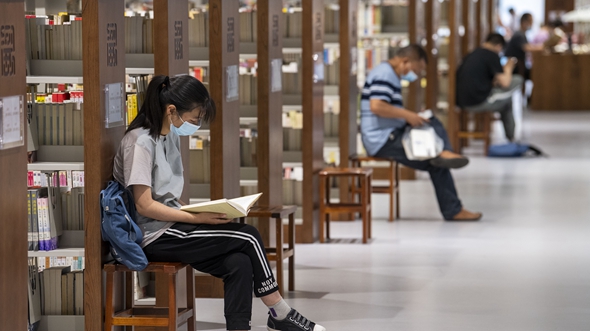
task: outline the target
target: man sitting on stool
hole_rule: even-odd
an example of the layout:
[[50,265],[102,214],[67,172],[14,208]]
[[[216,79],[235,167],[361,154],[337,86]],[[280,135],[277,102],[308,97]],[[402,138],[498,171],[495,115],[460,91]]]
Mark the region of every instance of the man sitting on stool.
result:
[[[424,71],[426,64],[426,53],[423,48],[417,45],[409,45],[401,49],[389,60],[378,65],[369,73],[362,91],[361,104],[361,130],[363,145],[369,155],[384,158],[391,158],[408,167],[429,172],[433,184],[435,188],[440,210],[446,220],[478,220],[482,217],[481,213],[473,213],[464,209],[458,197],[453,179],[449,168],[459,168],[467,165],[468,160],[452,151],[446,130],[436,118],[425,119],[414,112],[403,108],[401,92],[401,79],[413,82],[419,77],[414,73]],[[444,142],[444,150],[439,157],[431,160],[421,161],[413,161],[408,159],[402,145],[402,135],[408,125],[416,127],[429,123]]]
[[512,106],[512,98],[513,92],[520,88],[524,79],[518,75],[512,75],[517,60],[511,57],[503,67],[500,60],[499,54],[505,46],[505,40],[500,34],[490,33],[483,45],[466,56],[457,72],[456,99],[458,105],[468,112],[499,112],[504,126],[506,137],[509,141],[513,141],[514,137],[515,125]]

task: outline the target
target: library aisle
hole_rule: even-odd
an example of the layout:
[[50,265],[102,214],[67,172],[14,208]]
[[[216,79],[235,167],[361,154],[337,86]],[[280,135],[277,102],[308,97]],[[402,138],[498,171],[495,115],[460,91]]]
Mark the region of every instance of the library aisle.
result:
[[[590,330],[590,221],[590,150],[589,113],[525,113],[524,136],[552,156],[546,159],[492,159],[474,156],[470,165],[464,170],[454,172],[460,194],[465,205],[484,212],[484,220],[474,223],[454,223],[442,221],[439,215],[431,183],[423,177],[416,181],[402,183],[402,220],[391,223],[386,222],[387,210],[385,198],[376,195],[374,218],[374,241],[369,246],[343,239],[341,243],[297,245],[297,291],[288,295],[290,304],[331,331],[385,330],[406,331],[498,331]],[[222,301],[198,299],[197,305],[198,330],[223,330]],[[359,223],[335,222],[333,226],[333,237],[358,238]],[[266,308],[256,299],[251,329],[261,331],[266,320]]]

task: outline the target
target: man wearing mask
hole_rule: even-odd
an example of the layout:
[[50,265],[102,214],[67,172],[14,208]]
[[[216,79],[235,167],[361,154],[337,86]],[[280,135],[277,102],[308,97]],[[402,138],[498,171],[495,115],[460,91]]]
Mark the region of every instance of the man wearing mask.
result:
[[526,53],[528,52],[544,50],[544,45],[530,45],[526,36],[526,32],[532,28],[533,22],[533,17],[529,12],[522,15],[520,22],[520,29],[514,33],[507,45],[504,54],[507,57],[515,57],[518,61],[518,65],[514,68],[514,73],[522,75],[526,80],[530,80],[530,69],[526,67]]
[[[452,151],[448,135],[442,124],[434,117],[427,118],[403,107],[401,91],[401,79],[414,83],[418,78],[416,72],[421,73],[426,69],[427,55],[423,48],[414,44],[399,49],[389,60],[378,65],[369,73],[362,91],[361,104],[361,132],[363,144],[369,155],[384,158],[392,158],[403,165],[419,170],[428,171],[435,189],[440,210],[445,220],[465,221],[481,219],[482,214],[468,211],[464,209],[458,197],[450,169],[465,167],[468,163],[468,159],[457,154]],[[402,145],[402,136],[407,126],[418,127],[427,123],[432,126],[437,134],[444,142],[444,150],[437,158],[424,161],[413,161],[408,159]]]

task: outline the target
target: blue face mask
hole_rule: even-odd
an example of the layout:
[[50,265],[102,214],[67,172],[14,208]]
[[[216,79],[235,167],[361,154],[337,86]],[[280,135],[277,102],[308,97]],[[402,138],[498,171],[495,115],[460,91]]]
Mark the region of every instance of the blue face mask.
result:
[[417,80],[418,78],[418,77],[411,69],[409,72],[401,77],[402,80],[405,80],[411,83]]
[[196,125],[185,121],[179,116],[179,117],[183,123],[179,128],[175,127],[171,122],[170,126],[170,130],[176,133],[177,135],[182,136],[189,136],[194,134],[200,127],[200,125]]

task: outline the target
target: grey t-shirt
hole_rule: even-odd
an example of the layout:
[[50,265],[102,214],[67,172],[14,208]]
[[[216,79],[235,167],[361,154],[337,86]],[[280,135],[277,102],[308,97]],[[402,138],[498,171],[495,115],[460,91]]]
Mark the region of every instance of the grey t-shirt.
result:
[[[156,140],[151,137],[148,130],[140,128],[129,132],[124,136],[114,160],[113,175],[116,180],[127,188],[134,185],[143,185],[151,187],[153,200],[176,209],[180,208],[179,199],[183,190],[184,183],[182,161],[180,151],[180,137],[171,131],[167,136],[161,136]],[[160,221],[146,217],[137,213],[137,222],[142,230],[144,237],[141,246],[144,247],[155,240],[169,228],[175,222]]]

